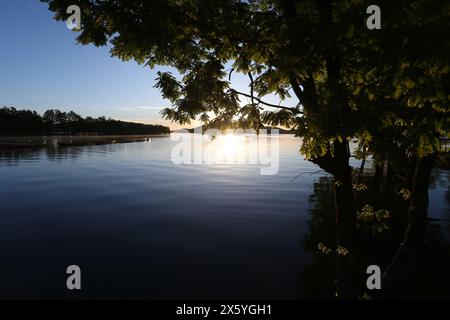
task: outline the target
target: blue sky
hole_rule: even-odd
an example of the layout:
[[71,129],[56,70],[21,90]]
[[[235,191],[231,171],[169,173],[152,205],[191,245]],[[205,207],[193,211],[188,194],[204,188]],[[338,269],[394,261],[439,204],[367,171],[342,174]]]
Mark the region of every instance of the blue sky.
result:
[[[152,70],[139,65],[133,61],[125,62],[110,56],[108,47],[83,46],[76,43],[75,38],[77,34],[67,29],[65,23],[54,20],[45,3],[35,0],[2,0],[0,6],[0,106],[11,106],[35,110],[40,113],[52,107],[67,111],[72,110],[84,116],[104,116],[125,120],[166,124],[174,128],[179,127],[160,120],[159,111],[164,107],[170,106],[169,102],[162,99],[158,90],[153,88],[157,70],[167,70],[167,67],[158,67]],[[233,87],[240,90],[248,91],[246,82],[239,76],[233,75]],[[274,98],[267,101],[278,103]]]

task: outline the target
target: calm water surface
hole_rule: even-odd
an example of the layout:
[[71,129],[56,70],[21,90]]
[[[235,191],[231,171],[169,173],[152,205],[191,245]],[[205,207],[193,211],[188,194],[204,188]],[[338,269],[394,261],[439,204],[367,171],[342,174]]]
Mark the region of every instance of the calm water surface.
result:
[[[0,152],[0,253],[0,297],[46,297],[181,298],[282,298],[295,299],[304,297],[302,271],[311,264],[313,257],[302,248],[302,239],[308,231],[310,200],[314,183],[321,175],[304,174],[291,182],[299,173],[318,171],[317,167],[304,160],[298,152],[300,141],[292,136],[282,136],[280,140],[280,169],[277,175],[262,176],[258,167],[246,165],[174,165],[171,160],[171,151],[174,144],[168,137],[154,139],[150,142],[37,150],[33,152]],[[430,192],[430,215],[447,240],[449,235],[448,171],[437,170]],[[73,263],[82,268],[82,292],[70,292],[65,288],[66,267]]]

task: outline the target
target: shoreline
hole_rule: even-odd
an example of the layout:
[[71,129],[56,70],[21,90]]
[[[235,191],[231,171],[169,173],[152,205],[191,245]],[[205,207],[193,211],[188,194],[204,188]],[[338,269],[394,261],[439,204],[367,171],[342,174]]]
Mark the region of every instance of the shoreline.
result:
[[150,134],[148,135],[47,135],[39,136],[41,135],[19,136],[0,136],[0,150],[11,150],[35,148],[58,147],[85,146],[94,145],[101,145],[119,143],[146,142],[151,140],[151,138],[166,137],[170,134]]

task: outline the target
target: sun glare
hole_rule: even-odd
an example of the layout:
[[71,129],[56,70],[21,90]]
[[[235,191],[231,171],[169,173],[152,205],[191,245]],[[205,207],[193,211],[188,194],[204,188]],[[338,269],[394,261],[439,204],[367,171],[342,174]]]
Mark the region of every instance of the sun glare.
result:
[[218,135],[212,145],[214,156],[218,163],[227,163],[231,164],[233,163],[240,162],[238,160],[245,156],[245,137],[240,135],[236,135],[231,133],[228,133],[224,135]]
[[223,138],[222,146],[224,154],[231,156],[234,156],[239,148],[239,137],[238,137],[233,134],[226,134]]

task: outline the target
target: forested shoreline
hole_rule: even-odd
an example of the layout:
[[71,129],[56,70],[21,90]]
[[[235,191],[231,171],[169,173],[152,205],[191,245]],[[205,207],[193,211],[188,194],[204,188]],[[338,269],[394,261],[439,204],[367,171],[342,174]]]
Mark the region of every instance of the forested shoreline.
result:
[[121,121],[103,117],[96,118],[88,117],[84,118],[73,111],[65,112],[55,109],[47,110],[42,116],[35,111],[29,110],[20,110],[13,107],[2,107],[0,110],[0,136],[13,135],[78,135],[82,134],[91,135],[134,135],[165,134],[170,133],[170,128],[160,125],[153,125]]

